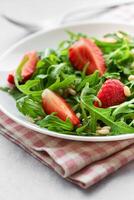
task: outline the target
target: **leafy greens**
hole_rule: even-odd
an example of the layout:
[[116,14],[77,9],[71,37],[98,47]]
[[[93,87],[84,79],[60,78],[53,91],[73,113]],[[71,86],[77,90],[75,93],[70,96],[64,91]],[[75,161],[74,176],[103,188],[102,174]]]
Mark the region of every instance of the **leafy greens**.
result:
[[[97,71],[90,75],[85,75],[86,65],[83,71],[78,71],[73,68],[68,57],[68,47],[82,37],[88,37],[88,36],[80,33],[76,34],[68,31],[70,38],[60,43],[57,49],[46,49],[42,52],[38,52],[40,59],[37,64],[36,69],[30,80],[22,83],[21,70],[28,58],[25,56],[16,71],[15,78],[15,88],[0,88],[13,96],[16,100],[16,105],[19,111],[33,120],[38,126],[62,133],[88,136],[89,135],[93,135],[97,136],[97,127],[110,126],[110,133],[107,135],[115,135],[127,133],[134,133],[134,80],[130,81],[128,79],[129,75],[134,75],[134,38],[127,34],[122,32],[104,35],[105,38],[112,38],[114,42],[108,42],[101,39],[92,38],[98,47],[100,47],[103,53],[107,67],[107,72],[101,77],[99,77],[99,72]],[[120,80],[131,89],[131,95],[127,100],[127,101],[115,107],[107,108],[96,108],[93,103],[96,98],[99,101],[96,96],[98,91],[107,78],[115,78]],[[53,91],[64,97],[67,102],[71,105],[75,112],[80,114],[81,126],[77,127],[73,126],[71,122],[68,118],[64,121],[58,118],[55,112],[48,116],[42,108],[41,95],[45,88],[48,88]],[[72,95],[68,93],[69,87],[76,91],[76,95]]]

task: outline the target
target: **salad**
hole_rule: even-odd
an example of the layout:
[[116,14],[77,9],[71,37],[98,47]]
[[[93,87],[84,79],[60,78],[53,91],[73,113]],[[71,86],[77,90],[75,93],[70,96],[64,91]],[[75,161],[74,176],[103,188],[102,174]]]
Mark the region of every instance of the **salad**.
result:
[[134,134],[134,38],[128,34],[120,31],[108,34],[100,39],[96,38],[80,33],[74,33],[67,31],[69,36],[67,40],[61,42],[56,49],[52,49],[48,48],[41,52],[32,51],[25,54],[16,70],[10,73],[7,78],[9,86],[0,89],[7,92],[15,98],[17,107],[20,112],[27,117],[27,119],[39,126],[59,133],[60,134],[69,134],[83,136],[104,136],[124,134],[130,133]]

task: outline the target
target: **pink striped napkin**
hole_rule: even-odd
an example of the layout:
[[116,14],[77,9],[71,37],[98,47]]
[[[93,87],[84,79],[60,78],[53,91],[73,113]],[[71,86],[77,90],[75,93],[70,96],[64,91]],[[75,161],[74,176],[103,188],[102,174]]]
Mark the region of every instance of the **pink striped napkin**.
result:
[[[130,140],[114,142],[93,143],[89,142],[78,142],[65,140],[44,135],[38,133],[25,128],[22,126],[16,123],[5,115],[4,113],[0,112],[0,128],[1,132],[5,137],[18,145],[41,162],[54,170],[63,177],[68,180],[78,185],[83,188],[87,188],[103,179],[105,177],[114,172],[118,169],[134,159],[134,140]],[[117,9],[116,9],[105,16],[102,16],[101,20],[102,19],[108,18],[113,20],[114,18],[117,22],[117,18],[128,20],[133,19],[133,14],[134,6],[123,6]],[[127,16],[123,14],[127,14]]]
[[83,188],[87,188],[96,183],[108,175],[115,171],[121,167],[134,159],[134,140],[129,140],[114,142],[93,143],[89,142],[78,142],[60,139],[44,135],[38,133],[25,128],[7,117],[4,113],[0,112],[0,125],[1,133],[6,137],[21,147],[44,164],[50,167],[63,177],[76,184]]

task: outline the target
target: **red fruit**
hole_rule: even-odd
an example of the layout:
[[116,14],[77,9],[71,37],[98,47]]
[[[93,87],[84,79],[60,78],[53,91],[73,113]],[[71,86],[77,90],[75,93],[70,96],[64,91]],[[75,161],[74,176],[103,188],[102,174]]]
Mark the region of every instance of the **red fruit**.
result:
[[52,91],[48,89],[45,89],[42,94],[42,101],[44,110],[47,114],[51,114],[52,112],[56,112],[56,115],[61,119],[65,121],[67,117],[68,118],[69,118],[73,125],[78,125],[80,124],[80,120],[79,119],[74,112],[68,103],[60,96]]
[[36,68],[36,65],[39,59],[39,58],[36,52],[34,51],[32,52],[28,52],[30,53],[25,54],[24,59],[26,58],[28,59],[22,68],[21,75],[23,79],[23,80],[27,80],[30,79],[34,72]]
[[91,74],[96,70],[98,70],[101,76],[102,75],[103,75],[106,70],[105,62],[103,56],[102,51],[100,49],[92,40],[84,38],[79,39],[81,40],[75,42],[69,49],[69,59],[73,66],[78,70],[82,70],[85,65],[88,64],[87,70],[86,72],[87,74]]
[[7,80],[10,84],[14,84],[14,78],[15,72],[13,71],[9,73],[7,79]]
[[100,107],[98,102],[99,101],[95,101],[94,104],[97,107],[107,108],[108,107],[120,104],[124,102],[126,98],[125,94],[124,93],[124,87],[123,82],[122,84],[119,80],[113,79],[109,79],[105,81],[97,95],[98,99],[100,100],[102,105]]

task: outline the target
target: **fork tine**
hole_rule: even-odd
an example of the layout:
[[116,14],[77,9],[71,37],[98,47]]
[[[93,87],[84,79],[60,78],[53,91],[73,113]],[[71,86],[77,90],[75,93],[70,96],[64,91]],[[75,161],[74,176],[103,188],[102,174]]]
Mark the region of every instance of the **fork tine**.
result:
[[25,29],[30,32],[35,32],[40,30],[41,28],[39,25],[30,23],[25,23],[12,18],[7,16],[8,15],[2,14],[1,16],[5,19],[12,24],[16,25],[17,26]]

